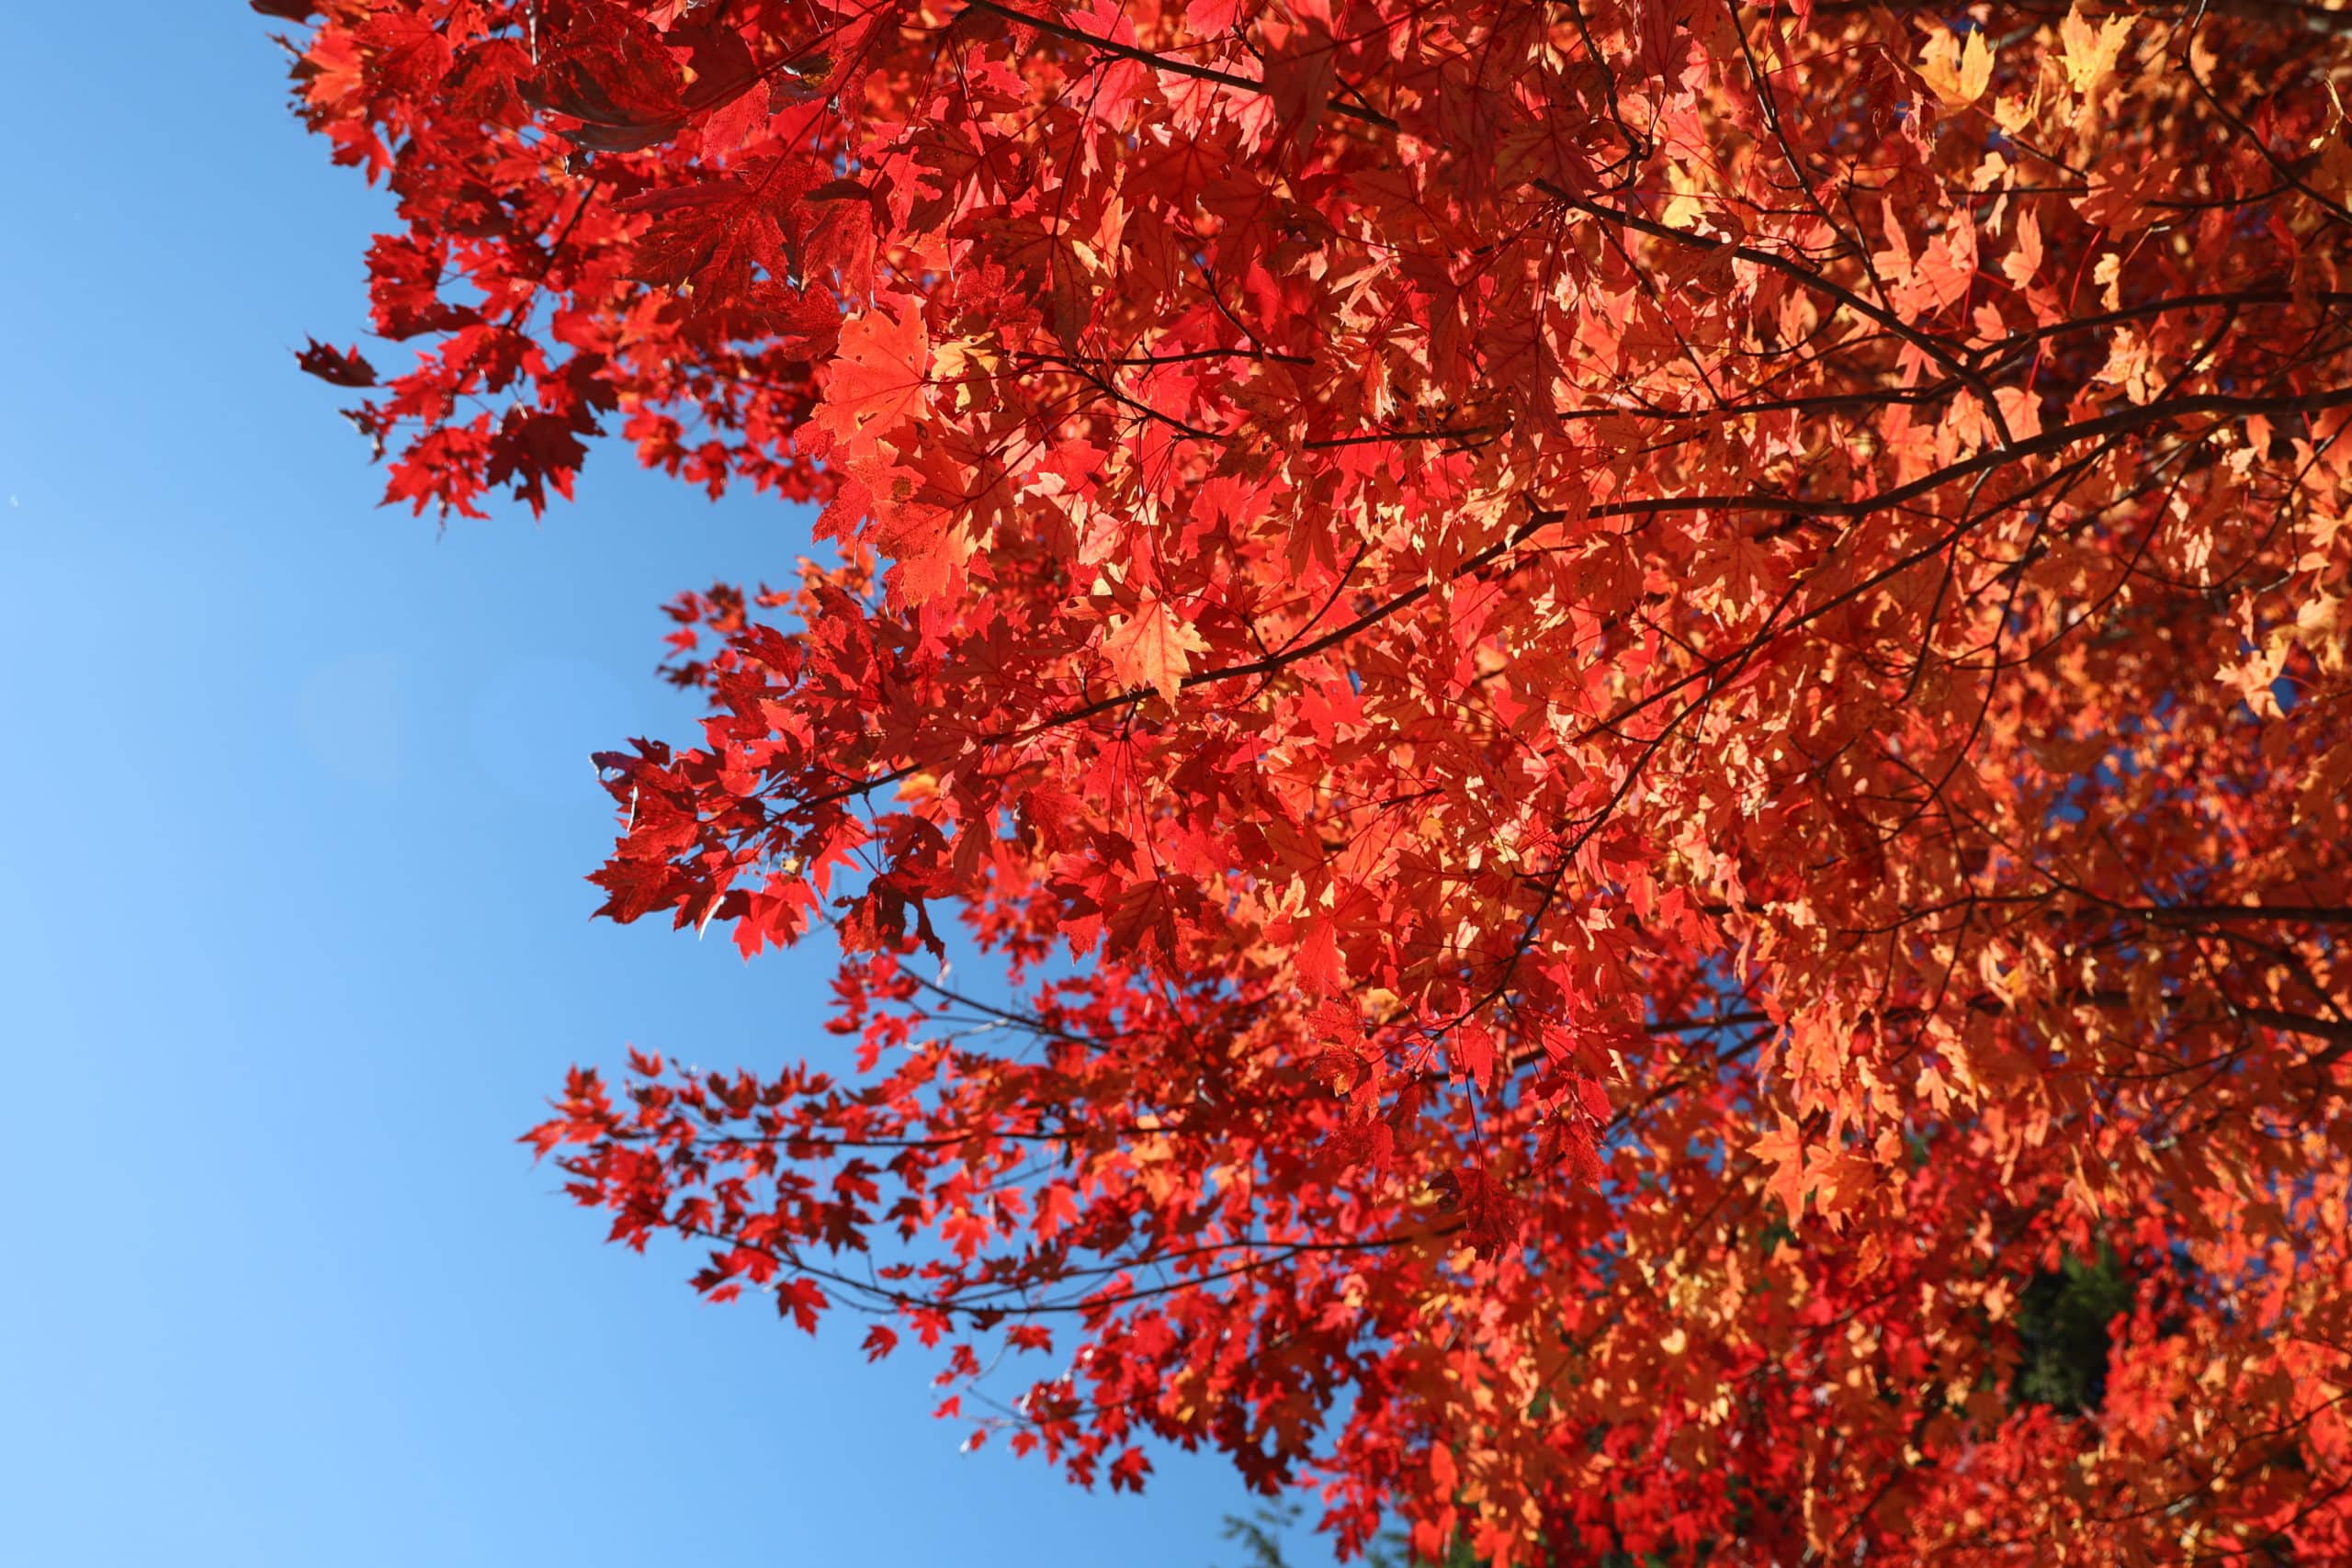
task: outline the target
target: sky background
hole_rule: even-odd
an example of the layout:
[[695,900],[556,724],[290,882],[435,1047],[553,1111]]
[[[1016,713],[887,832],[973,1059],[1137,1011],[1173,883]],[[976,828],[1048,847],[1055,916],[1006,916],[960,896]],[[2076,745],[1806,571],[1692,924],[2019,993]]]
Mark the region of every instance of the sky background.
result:
[[689,706],[652,678],[664,600],[681,589],[784,574],[807,546],[807,513],[752,497],[714,507],[608,449],[591,461],[578,505],[450,526],[375,508],[383,478],[335,409],[350,396],[297,373],[289,351],[311,333],[348,345],[365,328],[363,247],[387,206],[288,116],[282,59],[242,0],[141,0],[0,9],[0,1059],[6,1066],[5,1271],[0,1271],[0,1558],[33,1568],[514,1564],[1239,1564],[1219,1520],[1250,1502],[1219,1461],[1163,1451],[1145,1497],[1081,1494],[1044,1465],[958,1451],[964,1427],[933,1421],[921,1362],[865,1366],[846,1316],[810,1341],[757,1305],[709,1308],[684,1286],[692,1256],[616,1250],[514,1142],[573,1062],[616,1064],[628,1042],[707,1066],[763,1066],[842,1049],[820,1030],[827,953],[740,962],[729,943],[589,920],[612,818],[586,757],[632,733],[686,734]]

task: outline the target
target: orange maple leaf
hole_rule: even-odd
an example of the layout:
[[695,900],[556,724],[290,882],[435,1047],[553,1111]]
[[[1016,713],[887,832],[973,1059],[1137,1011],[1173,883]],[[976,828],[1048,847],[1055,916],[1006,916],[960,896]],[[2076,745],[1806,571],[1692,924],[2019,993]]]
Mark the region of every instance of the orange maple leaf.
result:
[[1805,1150],[1802,1130],[1795,1120],[1781,1111],[1777,1129],[1765,1134],[1749,1146],[1749,1151],[1774,1168],[1765,1185],[1767,1193],[1780,1201],[1792,1229],[1804,1213]]
[[1176,615],[1158,595],[1146,592],[1133,615],[1114,625],[1101,647],[1116,680],[1130,689],[1148,686],[1157,689],[1164,698],[1173,701],[1189,669],[1188,653],[1206,651],[1208,644],[1193,626]]
[[849,317],[842,328],[839,352],[831,362],[821,402],[809,423],[831,435],[838,454],[846,446],[854,456],[861,441],[873,440],[922,410],[927,399],[930,353],[921,307],[917,301],[900,299]]

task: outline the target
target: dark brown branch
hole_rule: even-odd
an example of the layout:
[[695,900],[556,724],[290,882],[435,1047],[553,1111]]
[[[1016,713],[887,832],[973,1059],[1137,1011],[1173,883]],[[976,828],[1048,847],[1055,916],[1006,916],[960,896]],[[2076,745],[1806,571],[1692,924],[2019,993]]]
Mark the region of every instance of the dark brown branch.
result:
[[[1105,54],[1140,63],[1157,71],[1187,76],[1255,94],[1271,94],[1272,88],[1261,80],[1170,58],[1132,46],[1117,43],[1068,26],[1014,9],[989,0],[967,0],[966,10],[985,12],[1044,33],[1091,47]],[[1333,101],[1327,105],[1331,112],[1387,130],[1397,129],[1397,121],[1362,104]]]

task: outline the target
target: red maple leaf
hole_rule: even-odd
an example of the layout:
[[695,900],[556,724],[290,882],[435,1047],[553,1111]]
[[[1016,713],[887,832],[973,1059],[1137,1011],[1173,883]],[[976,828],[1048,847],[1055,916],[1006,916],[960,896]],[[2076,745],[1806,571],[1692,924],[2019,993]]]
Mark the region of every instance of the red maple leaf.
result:
[[387,498],[463,515],[567,495],[609,414],[643,461],[710,495],[741,483],[814,508],[831,556],[675,602],[667,674],[707,709],[682,737],[598,758],[620,825],[600,913],[842,951],[810,1059],[723,1074],[638,1061],[622,1093],[577,1074],[529,1139],[626,1245],[691,1239],[713,1299],[768,1291],[802,1328],[843,1306],[878,1314],[866,1353],[919,1347],[949,1397],[990,1395],[1014,1447],[1086,1483],[1144,1484],[1153,1442],[1216,1449],[1264,1492],[1307,1480],[1345,1551],[1401,1519],[1424,1561],[2008,1562],[2045,1543],[2083,1561],[2352,1561],[2351,1268],[2352,1082],[2352,163],[2340,100],[2352,39],[2298,6],[1985,8],[1907,33],[1871,8],[1437,0],[975,3],[935,14],[754,0],[334,0],[294,66],[296,112],[399,200],[368,262],[374,331],[415,351],[397,371],[312,342],[301,367],[370,396],[351,416],[390,467]]

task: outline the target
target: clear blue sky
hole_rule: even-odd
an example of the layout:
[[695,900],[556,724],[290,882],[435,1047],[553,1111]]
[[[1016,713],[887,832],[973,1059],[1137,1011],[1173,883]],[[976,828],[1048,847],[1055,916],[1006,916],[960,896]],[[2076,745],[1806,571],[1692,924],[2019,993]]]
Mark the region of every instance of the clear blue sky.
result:
[[311,333],[346,344],[365,323],[362,251],[381,203],[285,112],[281,60],[239,0],[135,0],[127,6],[8,5],[0,29],[0,1042],[8,1112],[0,1141],[0,1559],[35,1568],[515,1564],[1204,1564],[1238,1562],[1217,1521],[1247,1500],[1216,1461],[1167,1453],[1145,1498],[1088,1495],[933,1421],[917,1367],[866,1368],[847,1319],[812,1342],[755,1307],[706,1308],[681,1283],[692,1258],[616,1251],[514,1142],[572,1061],[617,1062],[627,1042],[719,1066],[820,1053],[821,954],[741,964],[729,945],[587,919],[610,818],[585,755],[631,732],[684,733],[688,710],[651,679],[662,600],[681,588],[776,573],[805,547],[806,514],[755,499],[715,508],[608,451],[590,467],[579,506],[450,528],[373,507],[383,478],[334,411],[343,394],[296,373],[288,350]]

